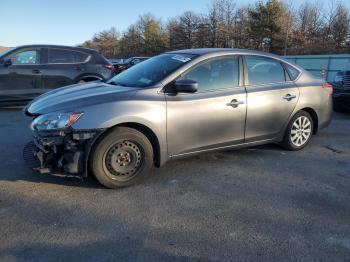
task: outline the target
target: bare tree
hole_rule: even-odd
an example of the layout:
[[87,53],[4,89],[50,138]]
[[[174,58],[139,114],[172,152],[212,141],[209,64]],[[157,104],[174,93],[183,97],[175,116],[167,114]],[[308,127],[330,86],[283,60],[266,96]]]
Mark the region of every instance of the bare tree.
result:
[[296,36],[296,40],[299,46],[303,46],[302,50],[299,51],[302,53],[316,53],[319,51],[320,47],[324,45],[323,40],[323,36],[322,34],[324,23],[322,11],[322,6],[316,3],[311,3],[307,2],[300,6],[297,17]]
[[252,46],[252,42],[249,35],[249,8],[247,7],[240,7],[242,8],[238,8],[235,12],[233,30],[233,40],[234,42],[233,47],[240,48],[253,48]]
[[289,2],[286,1],[284,5],[283,14],[280,18],[279,24],[280,22],[282,29],[282,30],[284,37],[284,49],[283,53],[286,57],[288,51],[289,43],[291,35],[293,32],[294,25],[295,21],[295,17],[293,15],[294,11],[295,12],[292,0],[287,1]]
[[322,8],[319,2],[305,2],[298,7],[293,6],[293,0],[274,0],[258,1],[254,5],[244,6],[236,6],[235,0],[212,0],[207,12],[203,14],[198,14],[188,11],[174,18],[170,18],[164,26],[161,20],[150,14],[143,15],[125,31],[121,34],[114,28],[95,34],[91,40],[84,42],[82,46],[98,49],[107,57],[126,57],[140,55],[154,55],[167,50],[204,47],[233,47],[265,50],[280,54],[296,54],[337,53],[350,51],[350,16],[349,9],[339,0],[329,0],[327,8]]
[[141,35],[137,26],[135,25],[131,25],[123,35],[123,36],[120,42],[120,56],[123,57],[127,57],[139,55],[142,55],[142,46]]
[[334,15],[333,15],[331,20],[329,21],[330,35],[331,40],[334,44],[336,48],[336,51],[339,51],[344,48],[349,44],[349,36],[350,18],[349,11],[343,4],[339,3],[338,3],[335,9]]
[[200,17],[192,11],[186,11],[181,16],[169,20],[167,28],[170,35],[169,36],[171,40],[171,47],[184,48],[191,48],[196,47],[196,40],[197,32],[200,26]]
[[99,50],[104,56],[109,57],[114,57],[118,55],[119,55],[119,33],[114,26],[111,29],[102,31],[102,32],[95,34],[92,40],[84,42],[82,45],[83,47],[92,48]]
[[219,21],[219,12],[218,1],[216,1],[214,0],[211,5],[207,16],[208,27],[210,34],[209,38],[210,46],[211,47],[219,47],[218,45],[218,41]]

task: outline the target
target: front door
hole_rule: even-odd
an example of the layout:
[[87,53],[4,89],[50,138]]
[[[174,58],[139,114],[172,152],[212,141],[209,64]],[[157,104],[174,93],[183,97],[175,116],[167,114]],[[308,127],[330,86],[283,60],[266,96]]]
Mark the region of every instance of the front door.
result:
[[192,94],[188,94],[166,95],[167,105],[167,129],[168,151],[171,156],[179,155],[216,148],[220,148],[242,143],[244,140],[244,135],[246,112],[246,92],[244,87],[240,86],[239,67],[239,58],[236,56],[225,56],[203,62],[193,67],[183,74],[179,79],[190,79],[198,82],[198,91]]
[[8,56],[4,58],[4,61],[11,59],[11,65],[1,65],[0,72],[0,101],[17,101],[30,99],[41,93],[41,77],[40,54],[40,49],[34,49],[29,49],[21,50],[17,52],[13,53]]

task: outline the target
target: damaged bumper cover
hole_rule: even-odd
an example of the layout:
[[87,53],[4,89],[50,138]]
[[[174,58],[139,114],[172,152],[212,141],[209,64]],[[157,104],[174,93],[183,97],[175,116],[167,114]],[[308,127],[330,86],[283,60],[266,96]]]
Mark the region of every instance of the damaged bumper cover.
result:
[[87,176],[87,161],[91,147],[94,142],[104,130],[80,130],[66,129],[68,130],[51,131],[33,132],[33,141],[29,142],[24,148],[23,153],[23,158],[31,169],[41,174],[49,174],[64,177],[75,177],[82,178]]

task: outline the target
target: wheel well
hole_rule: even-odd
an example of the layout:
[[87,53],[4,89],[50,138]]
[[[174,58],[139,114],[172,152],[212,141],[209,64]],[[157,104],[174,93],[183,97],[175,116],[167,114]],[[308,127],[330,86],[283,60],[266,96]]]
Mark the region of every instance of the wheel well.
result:
[[160,155],[161,157],[160,150],[160,145],[157,137],[153,131],[151,129],[144,125],[137,123],[124,123],[113,126],[115,127],[120,127],[120,126],[132,128],[144,134],[149,140],[151,142],[154,154],[154,162],[157,167],[161,166],[160,165]]
[[82,76],[84,77],[80,77],[76,82],[77,83],[82,80],[86,81],[86,82],[99,80],[103,80],[101,77],[97,76]]
[[310,108],[304,108],[300,110],[303,111],[304,111],[308,113],[312,118],[314,129],[313,133],[316,134],[317,134],[318,130],[318,118],[317,114],[314,109]]

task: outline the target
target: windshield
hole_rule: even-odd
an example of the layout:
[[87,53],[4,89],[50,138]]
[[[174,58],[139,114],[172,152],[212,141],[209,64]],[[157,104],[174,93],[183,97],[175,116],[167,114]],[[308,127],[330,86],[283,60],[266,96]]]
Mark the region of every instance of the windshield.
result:
[[188,54],[163,54],[158,56],[154,57],[136,65],[112,78],[108,83],[116,85],[126,86],[133,87],[148,87],[152,85],[157,83],[176,70],[193,59],[196,56]]

